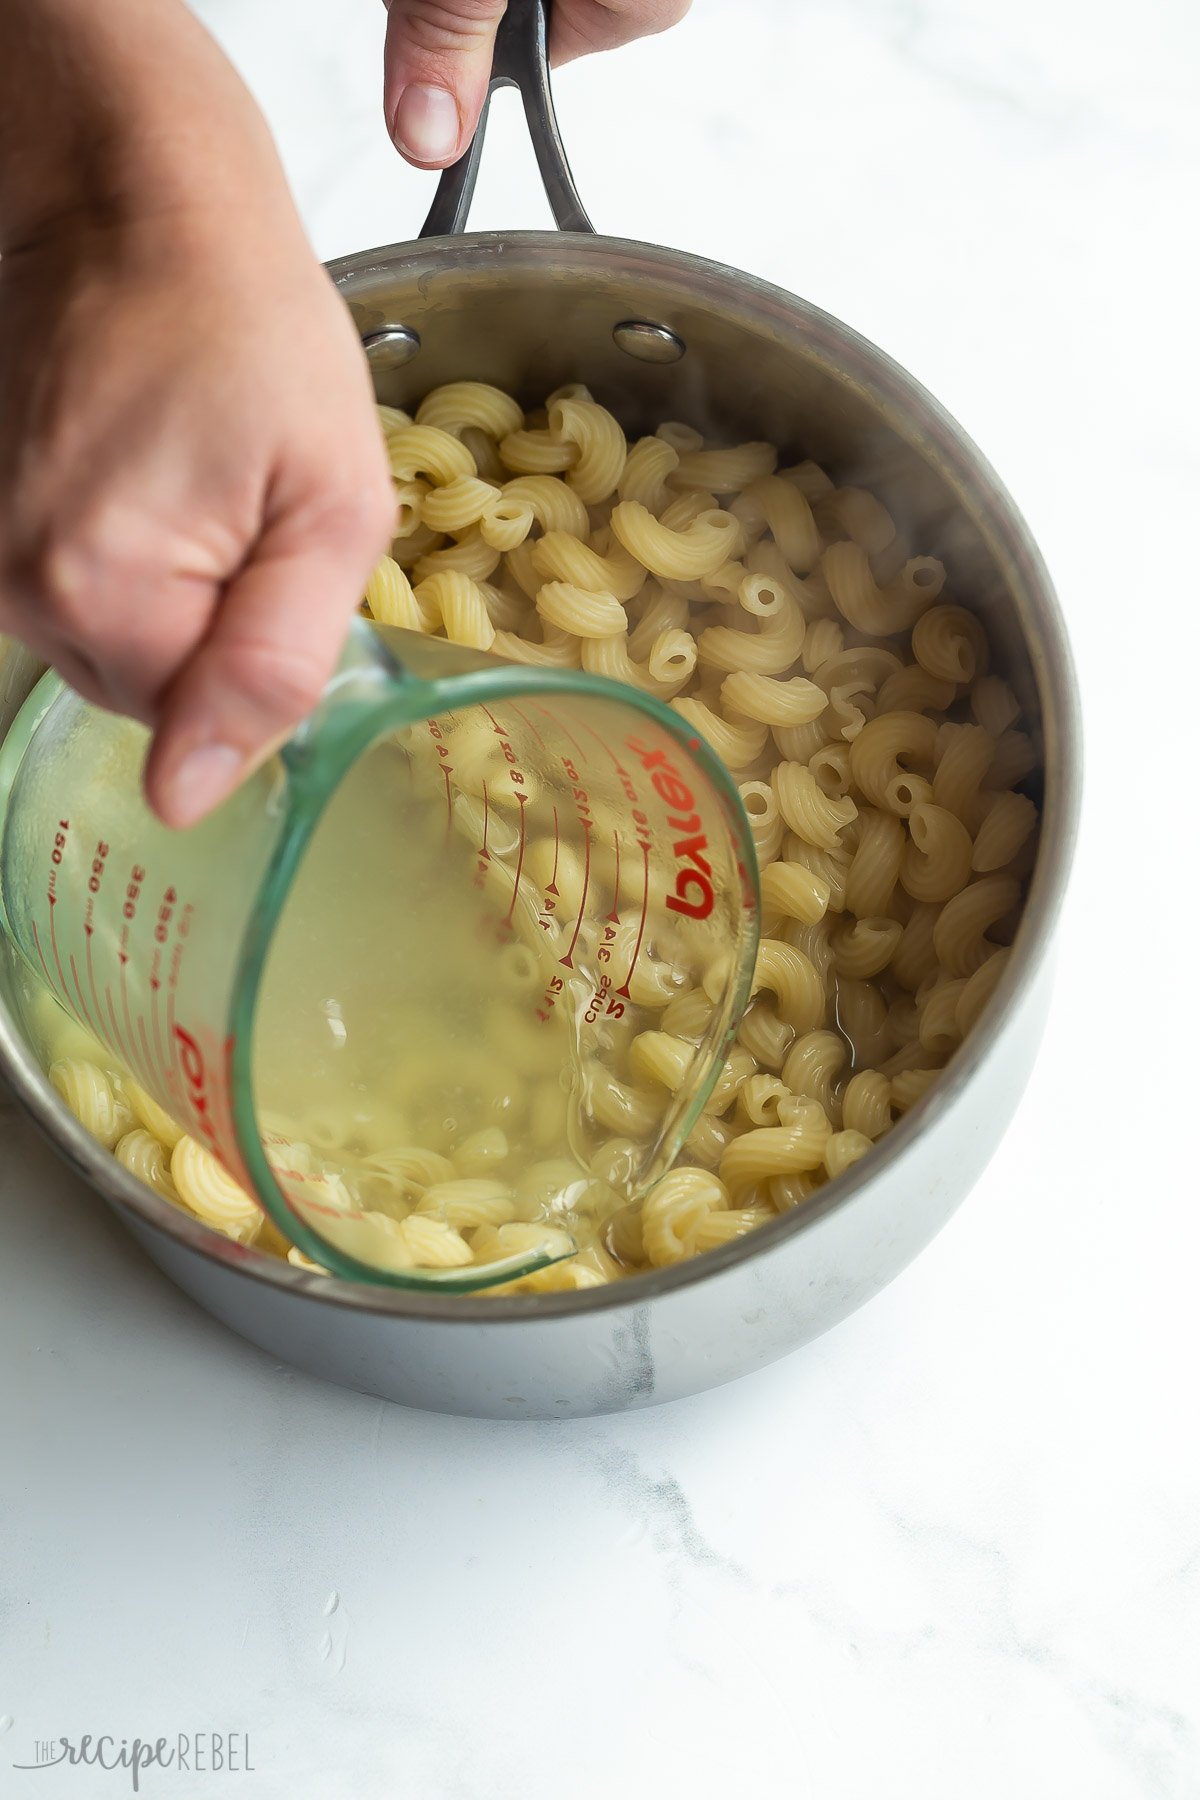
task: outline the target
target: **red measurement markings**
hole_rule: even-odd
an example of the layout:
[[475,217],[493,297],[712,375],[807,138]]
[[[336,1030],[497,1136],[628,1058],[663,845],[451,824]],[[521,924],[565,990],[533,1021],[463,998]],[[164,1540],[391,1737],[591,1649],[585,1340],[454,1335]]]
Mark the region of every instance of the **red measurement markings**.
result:
[[576,749],[582,761],[586,763],[588,759],[586,751],[580,743],[556,715],[538,703],[534,702],[535,707],[544,717],[548,718]]
[[477,859],[472,885],[478,890],[482,890],[485,885],[488,865],[491,859],[488,843],[488,835],[490,819],[489,799],[486,780],[481,784],[484,813],[483,818],[483,841],[477,852]]
[[571,941],[565,956],[559,959],[561,965],[569,968],[573,967],[573,953],[578,940],[586,910],[590,873],[591,835],[590,829],[585,828],[584,847],[584,864],[582,888],[579,911]]
[[52,951],[62,993],[70,1005],[69,991],[64,975],[56,937],[55,909],[56,903],[56,898],[53,894],[49,896],[51,908],[50,921],[50,928]]
[[102,1042],[107,1042],[106,1035],[102,1025],[93,1020],[84,998],[74,955],[69,953],[69,963],[76,992],[78,996],[80,1012],[94,1036]]
[[611,998],[612,982],[611,977],[606,973],[601,973],[592,998],[584,1015],[584,1024],[596,1024],[602,1015],[620,1020],[624,1017],[625,1007],[623,1001]]
[[[123,933],[119,951],[119,979],[123,1017],[127,1040],[136,1051],[137,1044],[129,1004],[126,969],[129,957],[125,946],[128,940],[127,934]],[[142,1075],[149,1077],[154,1066],[146,1040],[144,1024],[140,1014],[138,1020],[143,1053],[140,1063]]]
[[541,1006],[536,1009],[535,1015],[539,1021],[545,1023],[549,1021],[553,1009],[558,997],[563,991],[565,983],[561,977],[554,976],[550,978],[542,1000]]
[[542,904],[538,917],[539,926],[547,933],[553,932],[559,890],[556,882],[560,849],[560,830],[557,807],[552,809],[553,827],[554,855],[551,879],[544,892]]
[[106,984],[104,992],[108,1015],[112,1028],[112,1042],[118,1054],[123,1060],[131,1072],[137,1072],[136,1058],[131,1048],[127,1046],[122,1038],[118,1024],[111,986]]
[[620,778],[627,798],[632,802],[637,802],[638,796],[630,781],[628,772],[610,745],[591,725],[584,721],[583,728],[599,745],[613,763]]
[[649,858],[651,843],[647,816],[638,809],[633,814],[637,840],[643,855],[643,890],[637,936],[634,951],[625,980],[617,991],[623,998],[630,998],[630,983],[636,968],[645,932],[648,914]]
[[[612,909],[605,918],[602,936],[596,947],[597,960],[605,965],[611,962],[618,929],[621,870],[621,846],[619,833],[614,830],[613,839],[616,863]],[[585,1016],[585,1022],[593,1023],[598,1015],[594,1009],[606,1003],[608,1014],[619,1018],[624,1015],[624,1007],[621,1002],[608,999],[609,991],[613,985],[611,976],[602,971],[589,1012]]]
[[130,1048],[130,1066],[142,1074],[144,1079],[150,1079],[153,1066],[145,1039],[144,1026],[141,1033],[143,1056],[138,1055],[138,1040],[135,1034],[129,1003],[127,981],[127,969],[131,928],[136,918],[146,876],[146,868],[135,862],[128,870],[121,905],[122,921],[118,945],[119,981],[126,1040]]
[[[509,782],[519,806],[519,833],[518,856],[512,895],[507,913],[496,929],[496,942],[501,943],[507,942],[512,932],[511,922],[519,891],[526,845],[526,827],[525,810],[528,800],[525,772],[520,768],[517,753],[512,744],[508,730],[487,707],[481,707],[482,712],[488,718],[497,737],[508,769]],[[488,795],[486,782],[482,786],[485,808],[485,847],[486,843]]]
[[[159,1001],[161,956],[161,951],[156,950],[153,955],[149,977],[149,984],[151,991],[151,1006],[155,1053],[155,1065],[174,1090],[177,1086],[176,1079],[163,1050],[160,1026]],[[145,1037],[143,1025],[142,1030],[143,1042]]]
[[47,984],[53,992],[55,983],[46,962],[39,935],[36,920],[32,920],[32,932],[34,941],[46,978]]
[[[119,982],[126,1037],[136,1055],[136,1038],[134,1033],[128,998],[126,968],[129,959],[127,947],[128,937],[128,926],[123,927],[118,949],[119,969]],[[142,1073],[146,1074],[146,1066],[142,1067]]]
[[[92,939],[95,927],[93,923],[96,901],[101,889],[110,850],[109,844],[102,840],[96,843],[87,884],[88,897],[86,902],[84,924],[87,969],[90,990],[98,1020],[104,1020],[95,978],[92,951]],[[124,1053],[114,1026],[114,1037],[110,1045],[119,1055]],[[102,1041],[107,1041],[106,1028],[101,1033]]]
[[[50,866],[47,877],[47,898],[50,910],[50,938],[58,979],[59,990],[68,1006],[73,1007],[63,970],[56,940],[57,873],[62,863],[70,829],[70,821],[62,818],[59,822],[50,852]],[[39,955],[43,954],[39,943]]]
[[[533,723],[516,705],[512,703],[510,710],[522,723],[535,739],[540,746],[545,749],[545,741],[538,729]],[[489,712],[488,717],[493,716]]]
[[177,1096],[187,1090],[183,1080],[179,1057],[179,1043],[174,1010],[174,994],[169,992],[167,1006],[167,1025],[170,1060],[165,1072],[173,1093]]
[[569,757],[562,757],[561,762],[571,784],[571,791],[584,836],[584,867],[579,911],[570,945],[565,956],[559,959],[561,966],[573,968],[573,954],[578,940],[586,910],[590,876],[591,843],[594,824],[588,790],[582,785],[577,767]]
[[[86,959],[89,987],[97,1018],[103,1022],[104,1015],[95,978],[92,954],[92,928],[86,926]],[[124,1047],[116,1030],[114,1019],[112,1036],[110,1038],[107,1024],[103,1024],[100,1034],[101,1040],[107,1042],[118,1056],[125,1057]]]
[[[144,1026],[141,1035],[141,1049],[135,1033],[128,1000],[124,962],[120,968],[120,982],[122,1009],[124,1024],[124,1040],[128,1045],[129,1068],[145,1083],[152,1082],[153,1064],[146,1045]],[[110,1012],[113,1017],[114,1031],[118,1031],[118,1042],[121,1037],[117,1025],[111,987],[105,989]]]
[[519,809],[519,832],[518,855],[513,886],[513,891],[508,911],[503,924],[510,928],[521,882],[526,845],[526,811],[525,804],[529,796],[518,791]]
[[450,832],[453,821],[453,797],[450,777],[453,771],[453,766],[449,759],[450,754],[440,723],[435,719],[426,720],[427,729],[434,744],[445,783],[446,793],[447,814],[446,831]]
[[554,858],[553,862],[551,880],[547,888],[547,893],[557,896],[559,891],[557,885],[557,877],[560,849],[560,828],[557,808],[552,809],[554,840]]

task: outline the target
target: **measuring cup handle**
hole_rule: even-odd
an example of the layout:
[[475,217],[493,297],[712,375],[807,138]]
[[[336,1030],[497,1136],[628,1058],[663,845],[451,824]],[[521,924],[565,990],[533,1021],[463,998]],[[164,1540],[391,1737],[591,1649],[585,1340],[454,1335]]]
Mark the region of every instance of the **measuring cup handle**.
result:
[[518,87],[543,184],[558,229],[580,233],[594,231],[577,192],[558,129],[551,89],[548,53],[550,0],[509,0],[497,30],[489,85],[473,140],[462,157],[442,173],[430,211],[419,234],[421,238],[459,234],[465,229],[481,160],[491,95],[500,87]]

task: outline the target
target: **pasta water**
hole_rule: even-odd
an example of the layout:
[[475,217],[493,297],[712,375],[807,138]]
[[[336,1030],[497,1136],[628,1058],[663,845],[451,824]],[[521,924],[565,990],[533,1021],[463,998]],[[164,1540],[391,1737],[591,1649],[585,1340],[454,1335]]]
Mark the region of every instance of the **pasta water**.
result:
[[[126,1070],[133,1089],[175,1120],[213,1161],[207,1179],[245,1185],[303,1253],[336,1272],[411,1286],[478,1287],[538,1267],[591,1241],[598,1221],[668,1167],[714,1081],[748,992],[756,941],[757,896],[748,826],[726,775],[685,722],[648,699],[592,675],[509,667],[448,644],[360,626],[320,709],[289,747],[211,818],[185,835],[158,826],[139,797],[145,731],[88,706],[49,676],[31,698],[0,754],[0,899],[8,932],[41,984]],[[678,993],[703,987],[712,1003],[701,1037],[647,1104],[635,1074],[661,1012]]]

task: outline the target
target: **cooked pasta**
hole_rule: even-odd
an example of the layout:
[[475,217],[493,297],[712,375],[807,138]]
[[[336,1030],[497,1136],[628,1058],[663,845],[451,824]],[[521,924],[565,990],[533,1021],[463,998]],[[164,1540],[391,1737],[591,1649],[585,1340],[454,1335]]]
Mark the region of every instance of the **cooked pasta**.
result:
[[[817,562],[822,546],[822,538],[809,501],[799,487],[780,476],[765,473],[743,487],[731,509],[744,525],[761,526],[768,530],[790,568],[801,574],[807,574]],[[694,466],[698,458],[684,459],[683,468]]]
[[658,517],[674,496],[666,482],[679,466],[679,453],[672,445],[658,437],[643,437],[629,449],[618,479],[617,488],[619,499],[637,502]]
[[689,523],[677,528],[667,522],[667,514],[660,520],[637,501],[620,501],[613,509],[611,523],[616,538],[629,554],[659,578],[680,581],[694,580],[712,572],[728,559],[741,529],[732,515],[715,507],[703,511]]
[[920,666],[937,678],[948,682],[969,683],[986,671],[987,639],[982,624],[975,615],[960,607],[940,605],[931,608],[917,620],[912,633],[912,651]]
[[1037,812],[1033,802],[1024,795],[1008,790],[989,796],[986,810],[976,833],[971,860],[972,870],[977,873],[994,872],[1012,862],[1036,828]]
[[[493,440],[497,440],[520,428],[523,423],[523,411],[517,402],[501,389],[480,382],[463,381],[443,385],[431,391],[417,409],[416,424],[432,426],[460,438],[471,427]],[[405,414],[398,417],[407,423]]]
[[852,798],[833,799],[824,792],[811,769],[806,765],[785,761],[777,764],[771,775],[779,808],[788,828],[806,843],[817,849],[831,852],[839,848],[841,831],[857,817],[858,809]]
[[410,425],[387,436],[389,463],[393,477],[402,483],[420,476],[437,486],[444,486],[458,478],[476,475],[475,461],[467,447],[444,430],[425,425]]
[[1020,896],[1019,884],[1013,879],[998,874],[983,877],[960,891],[942,909],[933,931],[933,944],[940,964],[951,975],[970,976],[993,952],[995,947],[984,934],[1017,906]]
[[872,1140],[884,1134],[892,1124],[891,1111],[890,1083],[887,1077],[873,1069],[861,1069],[847,1082],[842,1099],[842,1117],[845,1128],[854,1130]]
[[[719,442],[676,420],[629,444],[615,415],[581,384],[564,386],[533,411],[483,381],[438,386],[410,412],[378,408],[397,501],[393,545],[369,578],[363,608],[380,623],[446,639],[525,664],[603,674],[667,701],[734,771],[759,860],[764,930],[750,1003],[675,1168],[633,1203],[619,1193],[636,1144],[688,1082],[725,975],[636,958],[637,921],[615,911],[605,924],[632,1003],[649,1011],[612,1068],[593,1060],[583,1068],[592,1114],[608,1136],[584,1168],[563,1160],[555,1133],[562,1094],[541,1090],[524,1002],[540,981],[542,944],[562,945],[562,921],[582,917],[588,881],[612,879],[611,851],[594,841],[590,876],[575,850],[535,838],[526,846],[519,884],[506,888],[516,939],[499,949],[484,1043],[463,1047],[461,1078],[503,1098],[492,1123],[430,1142],[376,1139],[362,1158],[357,1195],[396,1269],[463,1270],[534,1251],[563,1259],[492,1291],[527,1294],[583,1292],[644,1268],[661,1269],[731,1242],[808,1199],[859,1161],[932,1088],[1003,979],[1036,842],[1037,804],[1020,787],[1038,766],[1038,747],[1015,691],[991,666],[988,633],[940,560],[910,543],[877,495],[835,482],[812,460],[783,465],[773,444]],[[263,1223],[256,1202],[102,1048],[73,1027],[46,1050],[51,1081],[67,1106],[132,1175],[215,1230],[282,1255],[308,1275],[326,1272]],[[479,884],[503,886],[499,856],[517,842],[519,811],[491,728],[460,735],[452,824],[482,855]],[[318,1183],[335,1218],[350,1200],[319,1159],[345,1126],[333,1115],[263,1139],[269,1159]],[[393,1082],[422,1076],[418,1049]],[[572,1193],[571,1221],[554,1209]]]
[[745,488],[753,481],[774,471],[778,455],[775,446],[764,442],[749,442],[735,447],[680,449],[679,464],[671,479],[671,485],[678,488],[698,488],[715,495],[734,494]]
[[48,1072],[51,1083],[68,1108],[92,1137],[111,1150],[134,1123],[130,1109],[120,1093],[115,1079],[94,1063],[80,1058],[69,1058],[52,1063]]
[[184,1135],[177,1143],[170,1157],[170,1174],[179,1197],[185,1207],[204,1222],[218,1229],[222,1234],[244,1243],[252,1241],[262,1226],[263,1215],[254,1199],[234,1181],[215,1156],[192,1138]]
[[180,1196],[170,1172],[168,1151],[162,1142],[147,1129],[139,1128],[124,1134],[115,1145],[114,1156],[133,1175],[167,1199],[178,1200]]
[[726,711],[771,726],[792,726],[808,724],[819,718],[828,705],[828,698],[823,689],[807,679],[795,678],[785,681],[744,669],[731,672],[721,684],[721,702]]
[[810,924],[815,923],[826,915],[830,900],[830,886],[818,873],[802,864],[776,861],[768,864],[761,872],[761,883],[764,908],[769,918],[775,912]]
[[172,1151],[184,1133],[175,1121],[145,1090],[128,1077],[123,1083],[122,1091],[139,1124],[162,1145],[167,1152]]

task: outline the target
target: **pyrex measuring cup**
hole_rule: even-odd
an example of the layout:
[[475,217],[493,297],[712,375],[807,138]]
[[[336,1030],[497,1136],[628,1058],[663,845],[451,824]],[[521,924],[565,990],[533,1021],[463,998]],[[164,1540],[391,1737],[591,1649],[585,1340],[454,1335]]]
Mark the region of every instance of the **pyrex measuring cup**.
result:
[[[571,1252],[594,1219],[668,1168],[708,1095],[747,997],[757,940],[757,887],[749,829],[727,772],[684,720],[648,696],[591,675],[510,665],[442,641],[359,622],[320,706],[285,749],[210,818],[184,835],[159,826],[140,797],[146,730],[87,705],[52,675],[38,684],[0,751],[0,904],[6,928],[36,977],[186,1131],[214,1152],[298,1247],[335,1273],[402,1286],[468,1289],[511,1278]],[[652,1106],[629,1075],[665,1004],[688,987],[703,987],[714,1004],[692,1058],[660,1081]],[[468,1262],[453,1221],[486,1225],[497,1209],[506,1220]]]

